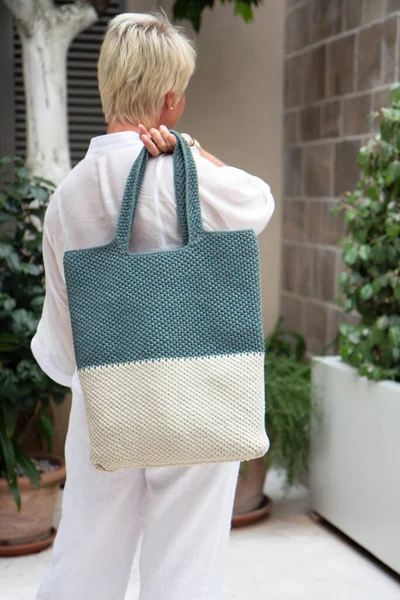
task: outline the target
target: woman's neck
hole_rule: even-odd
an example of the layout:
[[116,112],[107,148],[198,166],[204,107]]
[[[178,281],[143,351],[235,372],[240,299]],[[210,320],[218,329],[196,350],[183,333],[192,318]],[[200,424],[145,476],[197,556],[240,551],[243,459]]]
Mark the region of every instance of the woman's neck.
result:
[[128,131],[132,131],[138,133],[140,133],[138,127],[130,123],[129,123],[114,122],[109,124],[107,129],[107,133],[110,134]]

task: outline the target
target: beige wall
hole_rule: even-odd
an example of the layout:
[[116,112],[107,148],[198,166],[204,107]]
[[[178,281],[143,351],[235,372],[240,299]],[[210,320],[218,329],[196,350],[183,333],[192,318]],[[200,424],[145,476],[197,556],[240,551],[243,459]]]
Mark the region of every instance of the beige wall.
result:
[[[187,92],[187,108],[178,128],[195,136],[205,148],[227,163],[244,169],[266,180],[271,185],[277,204],[276,211],[270,225],[260,238],[262,265],[264,319],[266,332],[273,327],[279,312],[281,213],[283,78],[283,50],[284,0],[265,0],[255,13],[255,21],[249,24],[233,14],[233,5],[216,5],[214,10],[205,10],[200,36],[196,39],[199,55],[197,68]],[[152,10],[155,3],[135,0],[128,0],[128,9],[133,11]],[[173,4],[172,0],[161,2],[168,13]]]

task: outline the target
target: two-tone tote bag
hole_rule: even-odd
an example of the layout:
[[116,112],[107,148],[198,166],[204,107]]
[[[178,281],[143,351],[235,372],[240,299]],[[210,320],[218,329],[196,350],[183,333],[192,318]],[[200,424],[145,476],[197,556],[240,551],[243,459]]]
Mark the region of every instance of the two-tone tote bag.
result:
[[248,460],[264,455],[269,446],[265,428],[264,344],[261,310],[260,271],[257,239],[253,230],[205,232],[202,222],[196,166],[186,141],[176,131],[177,143],[173,156],[175,192],[178,218],[183,244],[180,248],[150,253],[132,253],[129,249],[132,226],[149,154],[143,149],[128,176],[114,239],[103,246],[67,251],[63,257],[77,366],[85,402],[93,465],[102,470],[112,471],[128,467],[159,467]]

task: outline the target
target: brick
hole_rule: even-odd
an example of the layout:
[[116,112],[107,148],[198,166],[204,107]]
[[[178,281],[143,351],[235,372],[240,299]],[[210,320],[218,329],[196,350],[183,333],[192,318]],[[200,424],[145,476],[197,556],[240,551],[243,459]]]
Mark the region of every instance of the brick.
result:
[[299,111],[292,111],[285,114],[285,147],[288,148],[292,145],[299,143]]
[[387,13],[389,14],[391,13],[400,11],[400,0],[387,0]]
[[356,28],[360,26],[362,21],[363,7],[363,0],[343,0],[342,3],[343,25],[343,30],[350,30]]
[[359,168],[356,162],[357,155],[360,149],[361,143],[357,141],[345,141],[337,143],[336,147],[335,158],[335,166],[334,170],[335,176],[334,196],[340,196],[345,192],[353,190],[355,185],[359,178]]
[[373,95],[372,106],[372,110],[379,110],[383,107],[389,107],[391,104],[391,92],[389,87],[385,89],[376,91]]
[[335,297],[336,299],[340,296],[341,292],[339,284],[339,280],[340,274],[344,271],[350,272],[349,271],[349,269],[345,263],[343,257],[343,252],[341,251],[337,253],[336,257],[335,276]]
[[287,54],[300,50],[308,46],[310,42],[310,3],[298,7],[287,15],[286,22],[286,28],[285,45]]
[[332,137],[338,137],[340,134],[340,124],[341,118],[340,101],[334,101],[326,104],[321,107],[321,138]]
[[368,24],[383,17],[385,12],[385,3],[380,0],[363,0],[363,15],[362,24]]
[[384,83],[393,83],[399,79],[399,74],[396,70],[396,42],[400,33],[400,21],[395,17],[388,20],[384,23],[383,30],[382,50],[383,70],[383,79]]
[[381,22],[374,25],[361,31],[359,41],[358,68],[357,89],[362,90],[371,89],[381,84],[382,80],[382,36],[383,30]]
[[303,333],[302,328],[302,320],[303,304],[301,299],[296,297],[288,296],[282,293],[281,300],[281,315],[283,318],[283,325],[286,329],[298,331],[299,333]]
[[297,196],[301,194],[302,176],[301,172],[302,150],[299,148],[294,148],[285,152],[284,186],[284,190],[285,196]]
[[334,216],[330,214],[331,209],[337,206],[339,202],[325,202],[321,203],[321,229],[320,238],[322,243],[325,244],[335,246],[345,237],[345,226],[343,213],[339,213]]
[[305,148],[305,168],[304,175],[305,195],[317,197],[331,196],[331,188],[333,159],[332,144],[324,144]]
[[324,45],[309,51],[304,57],[304,94],[305,104],[309,105],[324,99],[326,94],[325,85],[326,59],[326,47]]
[[304,0],[286,0],[286,10],[289,10],[295,8],[298,4],[302,2]]
[[328,49],[328,91],[328,96],[338,96],[352,92],[354,88],[354,64],[355,36],[352,34],[339,39],[329,44]]
[[296,56],[285,60],[285,104],[286,108],[292,108],[298,106],[302,103],[303,91],[302,93],[303,85],[303,56]]
[[305,202],[301,200],[292,201],[288,200],[284,202],[283,209],[283,239],[286,241],[294,241],[300,242],[306,240],[306,209]]
[[316,354],[320,353],[326,344],[327,332],[327,322],[328,308],[322,305],[316,304],[311,301],[304,301],[304,321],[308,350]]
[[297,288],[297,272],[298,274],[297,265],[297,255],[298,257],[297,248],[295,245],[283,244],[282,249],[282,289],[289,292],[295,292]]
[[301,135],[301,141],[313,141],[319,139],[320,135],[320,107],[316,106],[305,109],[301,112],[301,125],[300,129]]
[[318,243],[322,242],[322,202],[318,200],[318,201],[313,200],[306,202],[306,210],[307,214],[306,225],[306,238],[308,242]]
[[335,298],[335,286],[336,264],[336,254],[335,250],[316,248],[313,265],[314,277],[314,286],[313,293],[314,297],[327,302],[333,302]]
[[342,16],[341,11],[341,2],[338,0],[313,0],[312,5],[312,41],[315,42],[319,41],[340,33],[341,29]]
[[314,292],[314,274],[315,270],[314,268],[315,254],[316,250],[314,248],[305,246],[299,246],[297,250],[298,254],[298,265],[297,288],[298,294],[304,297],[312,297]]
[[370,123],[367,118],[372,109],[372,101],[370,93],[359,96],[345,99],[343,105],[343,137],[366,133],[370,131]]

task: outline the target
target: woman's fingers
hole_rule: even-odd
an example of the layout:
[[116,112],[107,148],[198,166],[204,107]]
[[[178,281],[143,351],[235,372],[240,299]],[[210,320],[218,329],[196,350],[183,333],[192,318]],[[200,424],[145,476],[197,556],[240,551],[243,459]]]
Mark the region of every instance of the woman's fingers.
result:
[[144,145],[152,157],[157,157],[162,153],[154,143],[151,138],[147,135],[141,135],[141,139]]
[[162,125],[161,127],[160,125],[160,132],[169,151],[173,152],[176,145],[176,139],[175,135],[172,134],[166,126]]
[[158,130],[154,128],[150,129],[151,138],[158,148],[162,153],[167,153],[170,151],[166,142],[162,134],[159,130]]
[[150,135],[147,129],[144,125],[140,124],[138,125],[139,131],[140,136],[145,135],[146,135],[150,137]]
[[142,124],[138,125],[141,139],[146,148],[153,157],[156,157],[163,153],[172,153],[176,145],[176,137],[172,134],[170,132],[166,126],[160,126],[160,129],[153,128],[148,131],[146,127]]

